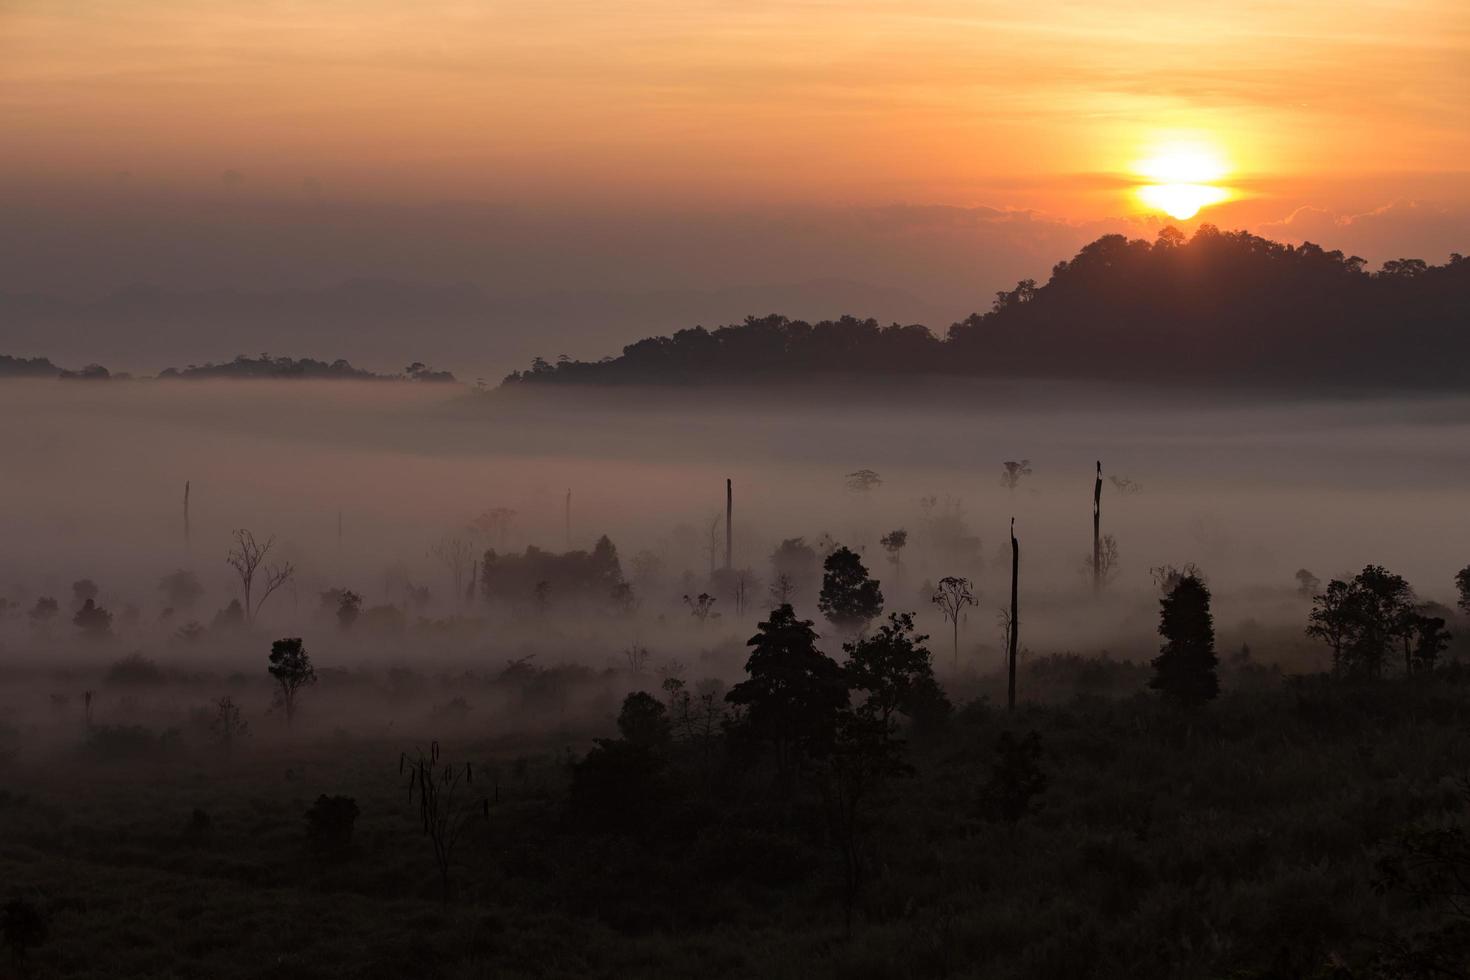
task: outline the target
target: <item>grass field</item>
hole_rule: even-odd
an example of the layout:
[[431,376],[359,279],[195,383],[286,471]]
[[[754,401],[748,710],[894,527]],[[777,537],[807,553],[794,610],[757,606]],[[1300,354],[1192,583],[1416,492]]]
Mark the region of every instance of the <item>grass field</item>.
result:
[[[859,895],[851,937],[844,932],[839,859],[816,793],[773,796],[764,773],[720,756],[708,774],[691,746],[673,746],[668,772],[631,813],[578,809],[569,802],[570,760],[603,730],[443,743],[445,759],[474,763],[489,812],[472,814],[455,855],[447,904],[398,758],[429,743],[321,734],[248,738],[228,756],[192,735],[104,749],[80,736],[39,757],[13,736],[0,793],[0,898],[26,897],[47,912],[48,938],[8,968],[33,977],[816,977],[1235,977],[1373,975],[1387,941],[1441,924],[1440,911],[1374,888],[1375,862],[1405,828],[1458,820],[1470,758],[1470,683],[1447,671],[1423,678],[1351,686],[1321,678],[1230,677],[1222,700],[1196,712],[1174,710],[1147,695],[1086,696],[1009,715],[973,701],[946,728],[906,747],[913,775],[886,781],[864,811],[860,842],[872,873]],[[1040,732],[1047,789],[1014,824],[988,816],[980,801],[1002,730]],[[346,854],[319,854],[307,841],[305,813],[319,794],[352,796],[362,811]],[[1137,669],[1118,663],[1109,668],[1125,682]],[[1033,673],[1068,669],[1036,662]]]

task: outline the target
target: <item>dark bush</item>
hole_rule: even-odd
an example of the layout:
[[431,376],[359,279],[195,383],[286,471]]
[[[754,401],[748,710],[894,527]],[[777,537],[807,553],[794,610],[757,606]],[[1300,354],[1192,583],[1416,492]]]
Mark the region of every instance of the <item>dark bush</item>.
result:
[[599,740],[598,744],[580,761],[573,765],[570,801],[572,813],[576,819],[598,828],[616,832],[629,832],[645,827],[659,809],[666,795],[664,779],[665,761],[662,755],[646,746],[622,740]]
[[108,669],[105,678],[107,683],[118,685],[140,685],[161,683],[164,679],[164,672],[155,662],[147,658],[139,651],[134,651],[111,665]]
[[179,731],[171,728],[159,734],[142,726],[130,725],[100,725],[89,729],[85,743],[85,750],[94,757],[103,761],[121,761],[166,756],[178,750],[182,743]]
[[314,851],[322,856],[339,857],[350,849],[356,820],[360,812],[354,798],[343,796],[327,796],[322,794],[306,813],[307,837]]

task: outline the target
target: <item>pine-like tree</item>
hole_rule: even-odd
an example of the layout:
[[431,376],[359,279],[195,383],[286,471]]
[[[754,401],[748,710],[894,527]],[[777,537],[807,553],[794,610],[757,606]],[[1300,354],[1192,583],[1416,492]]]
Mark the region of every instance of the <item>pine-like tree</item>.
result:
[[768,621],[759,624],[758,633],[747,642],[752,650],[745,667],[749,678],[735,685],[727,695],[727,700],[746,709],[745,719],[752,735],[775,748],[778,768],[783,775],[791,773],[804,757],[822,754],[829,749],[835,736],[838,713],[848,705],[849,693],[842,667],[815,647],[817,636],[810,620],[799,620],[788,603],[773,610]]
[[859,555],[845,547],[839,547],[825,559],[823,581],[818,606],[822,613],[837,629],[850,633],[859,633],[875,618],[881,614],[884,600],[878,581],[871,578]]
[[1187,705],[1198,705],[1215,698],[1219,692],[1212,614],[1210,610],[1210,591],[1197,576],[1187,575],[1181,579],[1161,601],[1159,632],[1165,639],[1160,655],[1151,662],[1156,674],[1149,685],[1171,699]]

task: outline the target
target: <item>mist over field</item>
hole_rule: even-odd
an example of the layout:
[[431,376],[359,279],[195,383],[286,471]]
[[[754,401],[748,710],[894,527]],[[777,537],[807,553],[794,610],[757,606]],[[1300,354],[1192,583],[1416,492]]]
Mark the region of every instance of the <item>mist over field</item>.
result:
[[[481,641],[456,657],[489,669],[512,657],[508,633],[533,646],[566,631],[588,636],[570,657],[598,665],[659,623],[688,618],[679,597],[708,588],[711,568],[723,564],[724,480],[734,485],[734,564],[761,580],[755,611],[763,611],[773,549],[785,538],[829,536],[863,554],[893,610],[914,610],[935,636],[945,631],[923,588],[945,575],[970,576],[984,593],[962,632],[967,667],[997,669],[995,614],[1009,577],[1008,520],[1016,517],[1028,601],[1047,608],[1026,622],[1026,647],[1145,656],[1151,645],[1152,567],[1196,562],[1217,592],[1217,618],[1226,636],[1248,620],[1301,619],[1292,574],[1304,566],[1326,579],[1378,561],[1420,584],[1422,596],[1449,602],[1462,551],[1455,534],[1470,481],[1470,399],[1385,397],[1303,400],[1049,384],[950,383],[923,392],[883,391],[860,403],[750,391],[488,394],[463,388],[328,382],[142,382],[96,386],[16,381],[0,388],[0,437],[13,448],[0,493],[0,585],[11,600],[7,646],[29,649],[23,612],[40,595],[70,596],[70,582],[91,577],[108,609],[136,608],[136,623],[113,644],[187,662],[208,654],[167,642],[179,622],[161,623],[160,577],[180,567],[197,573],[206,590],[193,617],[206,621],[240,590],[225,557],[234,528],[248,528],[296,564],[296,580],[263,609],[260,625],[283,635],[310,632],[328,588],[351,588],[369,604],[401,604],[404,579],[430,589],[429,616],[489,615]],[[482,550],[589,548],[606,533],[632,579],[631,558],[645,550],[659,557],[659,576],[634,584],[640,608],[630,623],[573,612],[531,625],[520,611],[452,598],[447,573],[428,548],[445,535],[461,535]],[[1119,577],[1105,602],[1091,598],[1082,565],[1090,550],[1093,461],[1138,489],[1104,482],[1103,527],[1119,541]],[[900,582],[878,539],[897,527],[911,532]],[[721,595],[723,616],[709,631],[744,640],[756,617],[736,619]],[[515,512],[503,528],[490,535],[468,531],[475,517],[498,507]],[[1013,491],[1000,486],[1001,462],[1025,458],[1035,470]],[[425,653],[408,643],[378,653],[383,660],[424,666]],[[847,489],[845,475],[867,467],[883,481],[867,492]],[[689,656],[697,639],[672,633],[662,654]],[[978,545],[941,541],[924,528],[957,517],[943,533],[978,539]],[[185,546],[182,505],[185,480],[191,482],[191,540]],[[814,589],[794,603],[816,618]],[[60,624],[52,644],[67,646],[70,624]],[[565,495],[573,495],[568,540]]]

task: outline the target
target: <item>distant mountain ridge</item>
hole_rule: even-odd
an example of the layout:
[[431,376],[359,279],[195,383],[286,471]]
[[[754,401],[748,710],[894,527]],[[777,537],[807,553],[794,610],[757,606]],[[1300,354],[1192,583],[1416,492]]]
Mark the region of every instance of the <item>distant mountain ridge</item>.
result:
[[941,310],[903,291],[850,280],[827,279],[704,289],[682,287],[640,292],[576,289],[552,291],[489,289],[467,283],[437,284],[389,279],[354,279],[314,288],[176,290],[137,284],[92,297],[63,297],[40,293],[0,292],[0,351],[40,353],[57,362],[93,360],[129,371],[152,372],[160,365],[198,363],[221,352],[283,350],[329,362],[340,355],[374,371],[392,370],[409,358],[452,366],[458,376],[497,378],[543,351],[589,357],[607,346],[692,323],[727,322],[753,311],[781,310],[794,316],[826,314],[830,310],[861,309],[874,316],[937,321],[965,310]]
[[539,359],[505,378],[505,387],[541,384],[693,384],[799,380],[821,374],[892,376],[925,374],[1199,383],[1344,384],[1470,387],[1470,262],[1457,253],[1443,267],[1403,258],[1368,273],[1362,259],[1307,243],[1296,247],[1203,224],[1191,239],[1167,227],[1154,242],[1107,234],[1056,266],[1044,286],[1030,279],[997,294],[990,310],[952,324],[942,339],[925,327],[849,317],[814,323],[769,315],[713,330],[697,327],[629,344],[616,356],[593,361]]
[[[225,362],[164,369],[156,377],[161,380],[231,379],[236,380],[295,380],[410,381],[436,383],[453,383],[456,379],[451,372],[433,370],[421,362],[410,364],[400,374],[383,374],[356,368],[344,358],[329,362],[307,358],[284,357],[262,354],[257,357],[242,355]],[[131,379],[129,374],[115,374],[102,365],[93,363],[79,370],[64,370],[46,358],[20,358],[0,354],[0,377],[15,377],[96,380]]]

